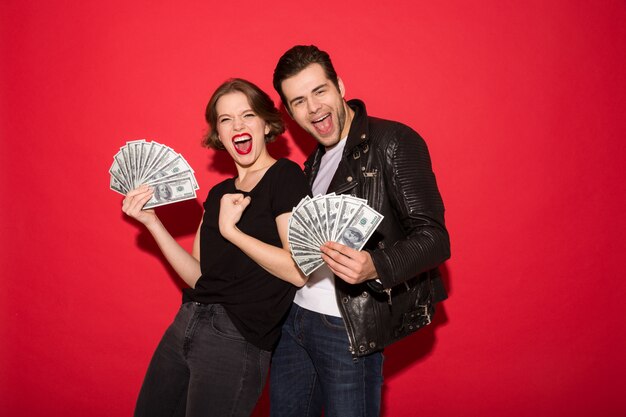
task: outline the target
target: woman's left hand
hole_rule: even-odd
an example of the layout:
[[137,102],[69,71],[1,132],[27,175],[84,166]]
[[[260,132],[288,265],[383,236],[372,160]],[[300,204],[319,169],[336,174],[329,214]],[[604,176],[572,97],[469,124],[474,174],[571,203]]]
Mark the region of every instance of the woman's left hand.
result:
[[226,194],[221,198],[219,216],[219,229],[221,234],[227,239],[232,233],[232,232],[237,230],[236,225],[239,221],[244,211],[251,202],[251,197],[245,197],[240,193],[235,194]]

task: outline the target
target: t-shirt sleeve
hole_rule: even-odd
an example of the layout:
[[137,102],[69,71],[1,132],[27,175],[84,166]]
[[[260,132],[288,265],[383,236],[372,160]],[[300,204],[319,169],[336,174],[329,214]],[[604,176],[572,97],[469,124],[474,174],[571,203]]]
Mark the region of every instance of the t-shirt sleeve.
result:
[[308,182],[301,168],[295,163],[289,160],[284,159],[280,167],[275,171],[275,175],[273,179],[272,211],[274,218],[284,213],[290,212],[300,201],[304,197],[311,194]]

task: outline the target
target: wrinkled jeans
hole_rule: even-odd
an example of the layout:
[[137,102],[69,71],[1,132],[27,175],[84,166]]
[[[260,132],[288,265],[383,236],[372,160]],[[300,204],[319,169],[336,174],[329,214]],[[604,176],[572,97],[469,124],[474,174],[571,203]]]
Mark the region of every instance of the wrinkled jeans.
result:
[[135,417],[175,416],[202,417],[213,416],[219,417],[236,416],[246,417],[250,415],[263,389],[267,374],[271,353],[260,349],[247,342],[234,326],[222,306],[214,304],[210,305],[189,302],[182,305],[173,322],[166,331],[151,360],[137,401]]
[[320,314],[300,307],[294,303],[282,328],[282,337],[273,355],[270,376],[270,404],[272,417],[319,417],[323,408],[325,417],[373,417],[379,415],[383,376],[382,371],[383,355],[379,352],[364,357],[354,358],[349,351],[349,342],[346,329],[342,318]]

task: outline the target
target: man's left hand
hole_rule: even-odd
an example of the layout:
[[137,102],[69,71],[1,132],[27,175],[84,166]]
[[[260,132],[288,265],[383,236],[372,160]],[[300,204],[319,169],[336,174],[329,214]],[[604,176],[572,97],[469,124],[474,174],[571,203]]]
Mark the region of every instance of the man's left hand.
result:
[[347,246],[334,242],[327,242],[321,247],[322,253],[322,258],[326,263],[335,275],[350,284],[357,284],[377,277],[377,273],[370,254],[366,251],[358,251]]

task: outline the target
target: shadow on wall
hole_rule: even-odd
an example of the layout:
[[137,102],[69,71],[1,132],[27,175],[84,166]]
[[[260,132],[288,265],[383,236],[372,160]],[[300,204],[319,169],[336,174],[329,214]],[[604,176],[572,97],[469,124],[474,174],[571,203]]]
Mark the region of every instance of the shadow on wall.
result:
[[[397,373],[414,364],[427,359],[434,349],[436,342],[436,332],[438,327],[447,323],[448,319],[445,309],[446,300],[436,305],[436,311],[432,323],[427,326],[422,328],[415,333],[393,344],[385,349],[385,358],[384,369],[386,378],[392,377]],[[443,283],[448,293],[449,298],[451,296],[450,277],[445,263],[439,267],[442,277]]]
[[[158,217],[170,233],[175,239],[185,236],[194,236],[200,223],[203,211],[203,207],[197,200],[193,199],[159,207],[156,209]],[[142,250],[149,253],[159,260],[171,279],[181,291],[186,285],[170,265],[161,252],[154,239],[144,226],[122,213],[122,219],[128,223],[136,226],[139,230],[136,240],[137,246]]]
[[[448,317],[445,311],[445,301],[437,304],[435,315],[431,324],[419,330],[415,333],[393,344],[385,349],[384,374],[386,381],[398,373],[415,364],[428,359],[435,347],[437,341],[436,334],[438,328],[448,322]],[[450,297],[452,292],[451,289],[449,272],[445,263],[439,267],[442,277],[443,283]],[[383,383],[381,407],[381,417],[387,416],[386,410],[386,406],[389,393],[385,384]],[[419,395],[419,391],[416,391],[416,395]]]

